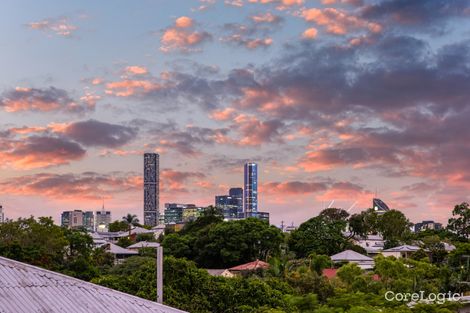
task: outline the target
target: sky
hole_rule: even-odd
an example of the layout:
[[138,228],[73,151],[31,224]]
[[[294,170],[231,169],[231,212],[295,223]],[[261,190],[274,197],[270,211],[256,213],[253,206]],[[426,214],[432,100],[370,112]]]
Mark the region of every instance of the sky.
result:
[[0,16],[0,201],[7,217],[52,216],[58,221],[62,210],[99,210],[103,203],[116,220],[127,213],[137,214],[142,221],[143,201],[143,152],[160,153],[160,209],[167,202],[192,203],[202,206],[213,204],[215,195],[227,194],[230,187],[243,187],[243,164],[257,161],[259,169],[259,210],[270,212],[272,224],[300,224],[330,205],[356,213],[371,206],[372,198],[378,196],[392,208],[402,210],[414,223],[427,218],[446,223],[455,204],[470,200],[470,0],[413,0],[142,0],[62,1],[2,0]]

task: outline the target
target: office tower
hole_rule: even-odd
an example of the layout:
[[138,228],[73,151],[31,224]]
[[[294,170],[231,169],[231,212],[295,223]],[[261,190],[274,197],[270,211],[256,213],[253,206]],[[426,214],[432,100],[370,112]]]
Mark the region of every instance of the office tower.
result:
[[224,216],[224,219],[229,220],[243,218],[243,188],[231,188],[228,195],[215,196],[215,206],[221,210]]
[[257,217],[258,209],[258,199],[257,188],[258,180],[257,182],[258,177],[257,164],[255,163],[246,163],[244,169],[244,217]]
[[3,223],[4,223],[4,213],[2,205],[0,205],[0,224]]
[[109,229],[109,225],[111,222],[111,211],[106,211],[103,204],[102,210],[100,211],[96,211],[95,218],[96,231],[101,232],[107,232]]
[[236,205],[237,209],[237,217],[239,218],[243,218],[243,188],[230,188],[229,191],[229,195],[233,200],[233,204]]
[[[93,212],[84,212],[80,210],[76,210],[72,211],[66,211],[62,212],[61,217],[61,226],[69,228],[74,229],[85,227],[84,222],[85,219],[90,219],[89,213],[93,214]],[[86,217],[85,218],[85,213],[88,213]]]
[[193,221],[202,214],[203,208],[197,207],[193,204],[166,203],[165,204],[164,220],[165,224],[175,223],[178,224],[182,223],[186,223],[190,221]]
[[155,153],[145,153],[144,156],[144,225],[149,226],[155,226],[158,224],[159,216],[159,155]]
[[94,231],[94,212],[92,211],[85,211],[87,212],[83,212],[83,226],[86,230],[90,232]]

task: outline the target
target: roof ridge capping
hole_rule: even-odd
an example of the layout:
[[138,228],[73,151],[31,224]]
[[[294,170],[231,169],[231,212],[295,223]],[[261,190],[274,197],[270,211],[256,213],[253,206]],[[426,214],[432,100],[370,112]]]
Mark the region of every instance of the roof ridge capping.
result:
[[[149,300],[99,285],[76,278],[28,264],[0,256],[0,276],[6,277],[5,275],[1,275],[1,267],[7,267],[23,271],[27,271],[31,274],[48,278],[64,285],[72,285],[86,289],[93,289],[94,292],[97,292],[101,295],[109,296],[109,298],[120,299],[125,302],[137,304],[142,308],[144,307],[149,310],[134,310],[131,312],[151,312],[174,313],[186,312],[175,308],[174,308]],[[33,284],[19,284],[14,287],[30,288],[39,285],[34,285],[34,279],[30,279]],[[0,289],[6,287],[0,284]],[[60,311],[51,310],[51,312],[58,312]],[[8,278],[12,279],[11,273]],[[48,285],[42,284],[43,287]],[[23,275],[20,279],[24,279]],[[73,290],[69,293],[73,294]],[[12,299],[4,299],[10,301]],[[111,310],[103,312],[111,312]],[[50,286],[53,287],[52,283]],[[9,312],[8,310],[4,312]],[[76,312],[72,310],[71,312]]]

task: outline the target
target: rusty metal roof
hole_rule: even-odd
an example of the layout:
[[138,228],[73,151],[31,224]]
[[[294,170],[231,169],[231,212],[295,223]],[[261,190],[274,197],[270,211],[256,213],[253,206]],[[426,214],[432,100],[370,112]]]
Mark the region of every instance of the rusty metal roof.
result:
[[64,312],[73,313],[169,313],[185,312],[180,310],[91,283],[23,263],[0,257],[0,313],[34,313],[60,313]]

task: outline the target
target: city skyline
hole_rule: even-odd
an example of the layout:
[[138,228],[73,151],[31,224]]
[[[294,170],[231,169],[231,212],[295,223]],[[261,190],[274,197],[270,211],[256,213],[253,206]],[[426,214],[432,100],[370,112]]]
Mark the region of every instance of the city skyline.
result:
[[242,165],[251,161],[260,165],[258,173],[259,210],[269,212],[272,224],[301,222],[316,214],[331,202],[354,213],[370,206],[375,194],[393,209],[399,209],[414,221],[431,220],[446,223],[455,204],[470,200],[470,174],[470,144],[467,122],[470,118],[470,32],[468,1],[452,1],[443,7],[442,1],[334,0],[265,0],[112,1],[57,1],[7,0],[2,2],[0,37],[2,52],[0,82],[0,201],[6,217],[53,216],[58,223],[62,211],[99,209],[103,200],[116,219],[132,211],[144,222],[142,155],[147,152],[160,155],[160,203],[194,203],[202,206],[214,203],[214,195],[225,195],[230,187],[244,186]]

